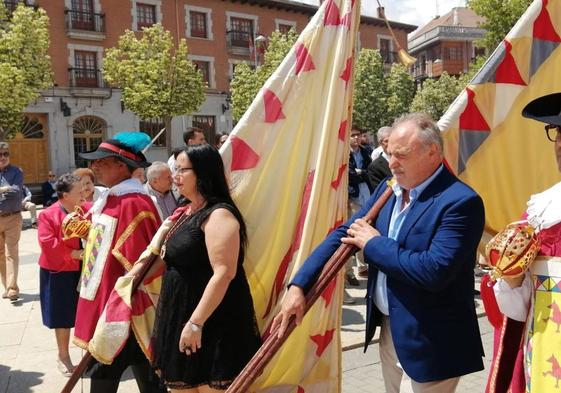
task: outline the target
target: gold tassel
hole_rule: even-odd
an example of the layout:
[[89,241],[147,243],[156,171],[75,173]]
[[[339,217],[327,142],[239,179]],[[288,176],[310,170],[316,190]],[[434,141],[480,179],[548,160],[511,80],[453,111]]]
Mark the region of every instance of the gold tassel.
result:
[[400,48],[398,52],[398,57],[402,64],[408,68],[412,66],[416,61],[417,59],[409,54],[403,49]]
[[[405,67],[409,68],[415,63],[417,59],[409,54],[402,48],[397,39],[384,13],[382,16],[389,31],[398,49],[398,57],[400,61]],[[379,0],[377,0],[378,5],[381,9],[382,7]]]

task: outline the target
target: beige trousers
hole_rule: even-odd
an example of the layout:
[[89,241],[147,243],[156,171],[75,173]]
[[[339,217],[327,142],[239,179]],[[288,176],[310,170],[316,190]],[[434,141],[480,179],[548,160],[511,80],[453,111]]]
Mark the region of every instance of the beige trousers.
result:
[[37,217],[36,206],[34,203],[30,202],[25,202],[22,206],[23,209],[30,212],[31,221],[32,225],[33,223],[37,223]]
[[19,289],[17,283],[19,260],[18,247],[22,226],[22,215],[20,213],[9,216],[0,217],[0,277],[4,288],[8,295],[19,294]]
[[384,317],[382,323],[380,338],[380,345],[379,349],[383,376],[387,393],[454,393],[461,377],[452,378],[444,380],[420,383],[413,380],[404,372],[399,363],[391,334],[390,326],[388,317]]

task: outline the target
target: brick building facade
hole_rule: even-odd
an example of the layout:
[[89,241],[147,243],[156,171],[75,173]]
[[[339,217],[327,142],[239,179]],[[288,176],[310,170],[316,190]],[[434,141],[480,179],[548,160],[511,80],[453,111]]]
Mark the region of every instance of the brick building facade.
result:
[[[229,84],[235,65],[241,62],[255,62],[255,47],[275,30],[285,31],[292,28],[300,33],[317,10],[317,6],[284,0],[25,0],[27,4],[43,8],[50,18],[51,54],[55,83],[53,88],[43,91],[40,98],[27,108],[27,124],[13,143],[34,151],[36,162],[31,163],[24,159],[27,153],[14,157],[14,162],[24,168],[26,183],[43,182],[50,167],[59,174],[84,165],[77,157],[78,152],[95,148],[100,141],[121,130],[143,130],[154,134],[160,127],[158,120],[142,120],[122,106],[120,90],[105,85],[102,76],[104,49],[115,46],[120,36],[127,30],[140,31],[142,27],[160,23],[175,39],[186,38],[189,50],[189,57],[199,67],[207,82],[206,100],[196,114],[175,117],[172,122],[172,147],[182,145],[181,135],[186,126],[196,125],[204,129],[208,139],[213,138],[215,132],[231,130],[233,126],[229,104]],[[383,20],[379,18],[361,17],[359,46],[381,50],[384,58],[389,64],[395,60],[394,44]],[[390,21],[399,43],[405,48],[408,35],[416,26]],[[164,138],[149,150],[148,159],[163,160],[167,155]],[[18,0],[4,0],[5,4],[10,6]]]
[[484,37],[485,30],[478,26],[482,19],[469,8],[463,7],[456,7],[441,17],[437,17],[422,27],[409,38],[408,45],[408,52],[418,60],[413,67],[413,75],[417,82],[421,82],[427,78],[437,78],[445,71],[452,76],[467,72],[472,59],[485,53],[484,48],[478,48],[473,41]]

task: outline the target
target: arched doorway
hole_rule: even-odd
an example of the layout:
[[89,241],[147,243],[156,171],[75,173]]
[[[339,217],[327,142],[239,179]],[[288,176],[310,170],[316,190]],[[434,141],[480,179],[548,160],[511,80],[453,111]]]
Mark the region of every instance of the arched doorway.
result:
[[103,119],[93,116],[83,116],[76,119],[73,123],[72,127],[73,131],[74,151],[75,167],[87,167],[88,164],[86,160],[81,159],[78,155],[79,153],[96,149],[97,147],[102,141],[105,136],[107,128],[107,124]]
[[22,129],[17,132],[12,140],[8,141],[10,145],[10,162],[18,166],[23,170],[24,176],[24,183],[39,183],[46,180],[48,171],[48,142],[47,117],[45,114],[25,114]]

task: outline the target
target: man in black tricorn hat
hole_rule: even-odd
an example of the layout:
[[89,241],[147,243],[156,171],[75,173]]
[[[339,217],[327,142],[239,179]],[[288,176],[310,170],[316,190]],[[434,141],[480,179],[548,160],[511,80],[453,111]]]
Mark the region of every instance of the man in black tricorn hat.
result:
[[[509,392],[517,393],[525,392],[538,393],[557,390],[560,369],[555,369],[555,362],[561,361],[561,336],[558,332],[561,314],[555,304],[561,305],[557,287],[561,281],[561,181],[545,191],[531,196],[526,213],[528,222],[537,229],[541,244],[538,256],[525,274],[519,277],[499,279],[493,289],[499,312],[506,316],[497,331],[495,345],[495,356],[491,365],[487,390],[498,393]],[[545,123],[545,137],[553,143],[558,168],[561,172],[561,93],[555,93],[538,98],[529,103],[521,112],[524,117]],[[488,314],[497,312],[496,306],[486,300],[485,304]],[[482,284],[482,292],[487,289]]]
[[[84,252],[80,291],[74,335],[74,343],[80,347],[90,351],[95,358],[96,352],[91,342],[99,318],[109,318],[102,313],[118,278],[122,276],[129,270],[149,243],[161,223],[156,209],[151,198],[139,182],[130,177],[135,168],[144,168],[150,165],[141,151],[150,141],[149,135],[138,132],[121,132],[112,139],[101,143],[95,151],[80,153],[81,157],[89,161],[98,181],[109,189],[97,200],[92,209],[92,223]],[[88,370],[91,380],[91,392],[100,393],[117,392],[121,375],[127,367],[131,366],[141,392],[166,392],[151,369],[149,363],[132,332],[124,345],[116,350],[112,359],[97,359],[111,365],[95,362]],[[111,323],[128,325],[113,315]]]

